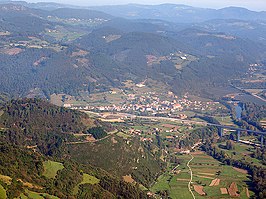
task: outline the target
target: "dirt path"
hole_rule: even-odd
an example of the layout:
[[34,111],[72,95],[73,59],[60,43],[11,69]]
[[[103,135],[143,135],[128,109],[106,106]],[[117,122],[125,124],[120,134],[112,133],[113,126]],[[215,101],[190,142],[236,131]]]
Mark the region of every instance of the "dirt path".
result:
[[187,166],[189,168],[190,172],[190,180],[188,184],[188,188],[193,198],[194,199],[195,199],[195,196],[191,189],[191,183],[193,179],[193,175],[191,167],[189,166],[190,162],[194,159],[194,155],[193,157],[190,153],[191,159],[188,161]]

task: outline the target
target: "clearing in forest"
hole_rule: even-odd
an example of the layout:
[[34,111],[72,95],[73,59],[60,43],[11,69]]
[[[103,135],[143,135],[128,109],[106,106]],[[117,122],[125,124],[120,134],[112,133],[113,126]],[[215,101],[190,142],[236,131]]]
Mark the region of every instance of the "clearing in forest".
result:
[[126,182],[131,183],[135,182],[130,173],[129,175],[123,176],[123,180]]
[[55,178],[57,174],[58,171],[64,169],[64,167],[62,163],[51,161],[50,160],[43,162],[44,170],[44,171],[43,175],[48,178]]

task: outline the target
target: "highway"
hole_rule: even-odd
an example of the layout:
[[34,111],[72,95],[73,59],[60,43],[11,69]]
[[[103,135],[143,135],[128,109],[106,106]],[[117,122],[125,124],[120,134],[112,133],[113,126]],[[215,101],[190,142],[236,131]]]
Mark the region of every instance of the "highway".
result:
[[[256,131],[244,129],[239,128],[231,126],[227,126],[219,124],[215,124],[206,122],[194,121],[195,120],[181,119],[168,117],[164,117],[146,116],[138,116],[133,114],[123,113],[117,113],[117,115],[125,116],[130,117],[134,119],[135,118],[147,119],[154,120],[162,120],[169,121],[178,122],[186,124],[193,124],[205,126],[213,126],[225,129],[227,129],[239,131],[243,131],[247,132],[252,133],[263,135],[266,135],[266,132]],[[99,117],[100,115],[101,114],[90,111],[92,113],[96,113]]]

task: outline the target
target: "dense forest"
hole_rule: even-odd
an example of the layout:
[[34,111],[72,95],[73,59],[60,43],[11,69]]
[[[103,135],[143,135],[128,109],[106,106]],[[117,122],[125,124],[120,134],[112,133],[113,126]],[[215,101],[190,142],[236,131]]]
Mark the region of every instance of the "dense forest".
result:
[[12,100],[8,102],[3,106],[2,111],[4,112],[0,119],[0,125],[4,128],[1,132],[2,135],[0,139],[3,142],[7,142],[25,146],[33,146],[37,145],[38,150],[47,155],[52,155],[58,153],[61,147],[66,140],[70,141],[75,139],[71,133],[80,132],[86,129],[86,127],[82,122],[81,118],[88,119],[86,115],[63,108],[50,105],[48,102],[36,99],[26,99],[24,100]]

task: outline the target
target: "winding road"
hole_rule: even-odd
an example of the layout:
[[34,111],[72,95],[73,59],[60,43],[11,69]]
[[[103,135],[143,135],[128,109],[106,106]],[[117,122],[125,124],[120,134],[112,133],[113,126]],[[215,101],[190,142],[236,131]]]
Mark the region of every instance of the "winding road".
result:
[[194,159],[194,155],[193,157],[190,153],[191,159],[188,161],[187,166],[189,168],[190,172],[190,180],[188,184],[188,188],[193,198],[194,199],[195,199],[195,196],[192,190],[191,189],[191,183],[193,179],[193,175],[191,167],[189,166],[190,162]]

